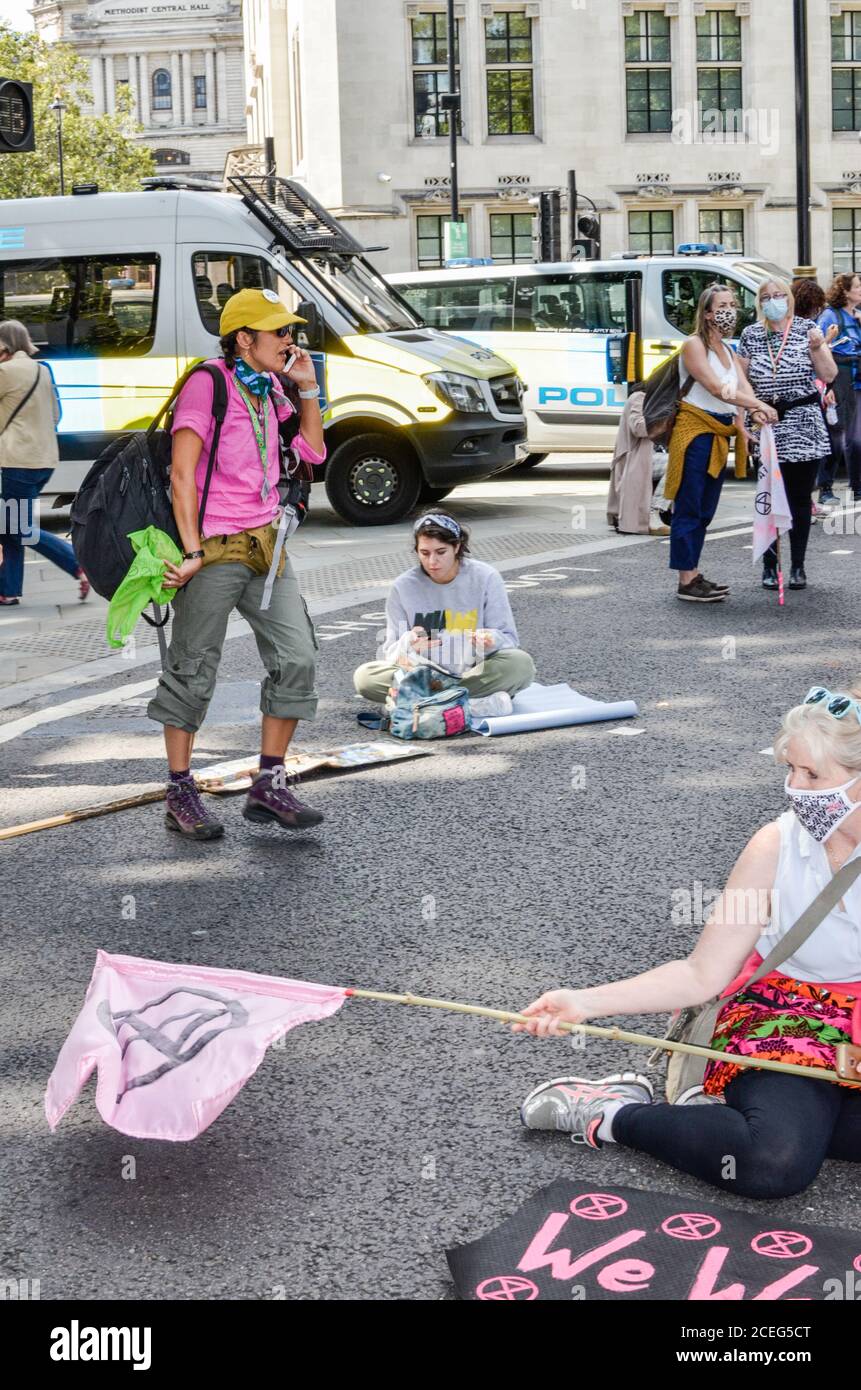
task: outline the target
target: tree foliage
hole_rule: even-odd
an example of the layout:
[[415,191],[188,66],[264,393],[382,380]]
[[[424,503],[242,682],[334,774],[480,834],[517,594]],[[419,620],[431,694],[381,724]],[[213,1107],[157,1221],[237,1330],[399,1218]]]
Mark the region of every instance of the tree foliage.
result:
[[100,116],[85,114],[80,107],[92,104],[88,64],[66,43],[47,43],[35,32],[18,32],[0,20],[0,76],[32,83],[36,148],[32,153],[0,154],[0,199],[57,195],[60,190],[56,113],[50,107],[58,96],[65,104],[62,120],[64,177],[67,193],[74,183],[96,182],[103,191],[138,190],[142,179],[156,172],[151,151],[133,136],[141,128],[132,117],[130,92],[124,83],[117,86],[116,114]]

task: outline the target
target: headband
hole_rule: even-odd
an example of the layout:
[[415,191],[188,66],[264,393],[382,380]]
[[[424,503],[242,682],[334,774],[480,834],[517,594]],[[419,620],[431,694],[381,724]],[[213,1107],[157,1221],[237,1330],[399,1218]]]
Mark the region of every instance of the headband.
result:
[[414,525],[414,535],[425,525],[433,525],[454,535],[459,538],[461,534],[461,526],[452,518],[442,514],[435,514],[429,513],[421,517]]

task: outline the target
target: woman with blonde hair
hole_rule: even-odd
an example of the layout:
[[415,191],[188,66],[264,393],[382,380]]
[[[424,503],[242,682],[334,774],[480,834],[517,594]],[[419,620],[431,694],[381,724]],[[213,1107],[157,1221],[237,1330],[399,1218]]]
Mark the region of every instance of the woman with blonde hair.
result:
[[691,1175],[741,1196],[776,1198],[794,1195],[813,1181],[827,1157],[861,1163],[861,1087],[732,1063],[732,1054],[833,1069],[838,1042],[861,1042],[861,876],[844,889],[843,898],[781,963],[746,990],[745,983],[842,866],[861,858],[861,685],[844,694],[816,686],[785,717],[774,745],[775,758],[789,768],[784,785],[791,808],[755,833],[744,849],[690,954],[635,977],[592,988],[553,989],[522,1010],[531,1020],[513,1028],[543,1037],[558,1033],[559,1022],[579,1023],[595,1017],[668,1012],[723,996],[712,1043],[727,1059],[708,1062],[703,1083],[671,1104],[654,1104],[652,1081],[634,1072],[593,1080],[569,1076],[537,1086],[525,1099],[520,1115],[527,1128],[567,1131],[575,1142],[598,1148],[609,1141],[646,1152]]
[[683,344],[679,366],[683,398],[670,440],[668,469],[664,485],[665,496],[673,502],[670,535],[669,567],[679,572],[677,598],[687,601],[715,603],[726,598],[728,587],[708,580],[699,572],[699,561],[707,530],[718,506],[731,438],[736,439],[736,469],[743,477],[746,470],[746,443],[743,409],[759,410],[765,418],[777,418],[773,409],[758,398],[737,368],[735,354],[725,341],[736,331],[737,307],[733,291],[722,284],[709,285],[699,297],[693,334]]
[[[791,559],[789,588],[804,589],[808,583],[804,566],[812,516],[812,493],[823,463],[832,453],[816,378],[830,384],[837,375],[837,367],[822,331],[815,322],[794,315],[794,298],[787,282],[773,277],[759,285],[756,298],[758,321],[743,330],[739,343],[738,355],[739,367],[758,396],[776,409],[778,420],[774,427],[775,446],[792,518],[789,536]],[[772,546],[763,556],[762,586],[770,590],[778,587],[776,547]],[[768,417],[755,409],[751,414],[755,423],[765,423]]]

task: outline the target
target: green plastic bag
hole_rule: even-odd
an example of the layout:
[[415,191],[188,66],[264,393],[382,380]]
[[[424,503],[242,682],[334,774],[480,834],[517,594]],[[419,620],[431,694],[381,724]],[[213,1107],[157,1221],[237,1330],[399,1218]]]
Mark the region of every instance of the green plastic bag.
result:
[[124,646],[145,608],[154,601],[161,606],[169,603],[175,595],[176,589],[163,587],[165,560],[177,565],[182,563],[182,555],[173,540],[158,528],[151,526],[128,535],[136,554],[127,574],[110,601],[107,617],[107,642],[113,647],[118,648]]

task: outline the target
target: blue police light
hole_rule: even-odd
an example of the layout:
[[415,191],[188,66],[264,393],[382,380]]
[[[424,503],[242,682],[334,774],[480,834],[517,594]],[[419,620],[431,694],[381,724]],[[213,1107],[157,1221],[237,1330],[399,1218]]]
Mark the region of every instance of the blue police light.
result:
[[493,258],[478,258],[462,257],[460,258],[453,258],[445,261],[445,268],[465,268],[472,267],[489,266],[494,264]]
[[699,243],[683,243],[678,246],[676,254],[681,255],[699,255],[718,254],[725,253],[725,249],[722,244],[701,242]]

